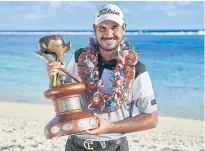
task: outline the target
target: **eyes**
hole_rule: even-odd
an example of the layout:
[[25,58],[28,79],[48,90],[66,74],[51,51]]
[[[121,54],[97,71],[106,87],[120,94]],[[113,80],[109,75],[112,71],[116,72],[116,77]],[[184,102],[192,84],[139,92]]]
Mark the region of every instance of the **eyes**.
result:
[[[107,28],[103,26],[99,26],[98,29],[100,32],[104,32],[109,29],[107,29]],[[114,31],[118,31],[120,27],[117,25],[110,28]]]

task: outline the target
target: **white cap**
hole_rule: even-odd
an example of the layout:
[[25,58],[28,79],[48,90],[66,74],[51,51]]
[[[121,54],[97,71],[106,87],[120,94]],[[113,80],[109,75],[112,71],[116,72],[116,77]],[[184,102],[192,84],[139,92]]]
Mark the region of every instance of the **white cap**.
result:
[[96,25],[105,20],[111,20],[119,24],[119,25],[123,25],[124,21],[124,16],[122,10],[116,5],[110,4],[106,4],[108,5],[102,5],[104,6],[100,7],[95,16],[94,24]]

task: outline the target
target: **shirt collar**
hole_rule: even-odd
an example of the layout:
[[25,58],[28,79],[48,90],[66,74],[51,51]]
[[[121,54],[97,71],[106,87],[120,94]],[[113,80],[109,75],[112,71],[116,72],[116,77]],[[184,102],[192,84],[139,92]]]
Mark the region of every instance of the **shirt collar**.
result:
[[101,55],[100,56],[100,52],[98,58],[99,63],[103,65],[114,66],[116,65],[117,61],[116,59],[108,60],[110,61],[105,61]]

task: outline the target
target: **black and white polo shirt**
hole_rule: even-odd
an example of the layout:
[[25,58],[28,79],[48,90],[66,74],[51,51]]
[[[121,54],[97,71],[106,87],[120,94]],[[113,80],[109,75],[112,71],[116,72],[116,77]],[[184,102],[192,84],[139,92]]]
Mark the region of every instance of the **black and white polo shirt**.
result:
[[[131,90],[130,89],[128,100],[124,102],[120,108],[117,111],[109,113],[105,113],[100,111],[99,109],[89,110],[87,100],[84,94],[82,94],[80,99],[81,99],[82,108],[87,112],[100,114],[103,118],[111,122],[114,122],[130,118],[134,116],[138,115],[142,113],[151,113],[157,110],[159,110],[158,109],[150,77],[145,67],[146,66],[139,61],[138,62],[135,67],[136,71],[135,77]],[[99,57],[99,67],[100,77],[102,80],[104,87],[103,92],[109,94],[112,92],[112,88],[108,86],[110,86],[109,74],[114,67],[115,69],[115,67],[117,60],[115,59],[108,61],[104,61],[100,55]],[[116,133],[103,134],[99,136],[84,134],[78,133],[80,134],[76,134],[79,138],[85,139],[103,141],[117,139],[126,135],[128,134]],[[82,51],[82,49],[78,49],[75,53],[71,59],[67,68],[71,72],[76,75],[78,75],[78,71],[77,64],[78,58]],[[68,77],[67,82],[75,83],[75,81],[69,78]]]

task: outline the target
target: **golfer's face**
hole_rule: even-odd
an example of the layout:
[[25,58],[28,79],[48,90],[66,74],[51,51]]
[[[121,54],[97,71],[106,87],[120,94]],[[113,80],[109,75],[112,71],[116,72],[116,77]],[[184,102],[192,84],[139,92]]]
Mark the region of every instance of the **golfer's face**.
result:
[[107,51],[111,51],[115,49],[119,45],[122,38],[123,34],[125,30],[125,25],[121,26],[117,23],[113,21],[109,20],[106,20],[100,23],[96,26],[94,27],[95,31],[95,34],[100,47],[104,50]]

